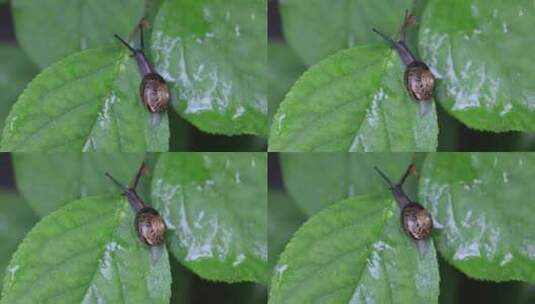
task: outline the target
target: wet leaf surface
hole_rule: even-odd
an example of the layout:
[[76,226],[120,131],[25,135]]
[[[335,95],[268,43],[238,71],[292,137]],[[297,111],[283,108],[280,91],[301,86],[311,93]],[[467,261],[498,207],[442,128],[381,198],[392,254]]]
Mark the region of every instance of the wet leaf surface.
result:
[[437,260],[432,240],[425,256],[421,256],[416,245],[402,230],[399,220],[399,209],[395,201],[385,196],[360,196],[338,202],[314,216],[299,229],[282,254],[273,276],[269,303],[305,303],[317,301],[323,303],[438,303],[439,279]]
[[267,71],[266,8],[265,1],[259,0],[189,0],[185,1],[171,0],[163,4],[155,21],[152,37],[151,49],[156,68],[166,80],[170,82],[173,94],[173,107],[180,115],[205,132],[230,135],[245,134],[265,135],[267,131],[267,96],[266,75]]
[[535,4],[530,1],[518,0],[505,2],[496,0],[486,1],[477,0],[457,1],[454,6],[450,2],[431,0],[423,16],[420,29],[420,53],[440,79],[437,89],[437,99],[455,117],[471,128],[498,132],[511,130],[535,132],[535,94],[533,60],[531,54],[535,53],[535,38],[532,33],[535,20]]
[[405,68],[398,55],[385,45],[375,45],[357,47],[337,53],[309,69],[295,84],[279,107],[274,119],[270,134],[269,151],[361,151],[372,152],[395,151],[435,151],[437,144],[438,127],[434,104],[429,112],[424,116],[420,116],[418,104],[410,98],[404,85],[404,74]]
[[531,183],[535,178],[535,174],[532,169],[535,164],[535,155],[524,153],[449,153],[430,155],[426,160],[420,181],[420,201],[432,214],[435,227],[435,239],[438,248],[447,261],[470,277],[487,280],[497,281],[516,280],[535,281],[535,237],[532,232],[535,210],[530,200],[535,194]]
[[119,196],[111,197],[92,197],[73,202],[46,217],[33,228],[18,249],[10,263],[4,279],[4,288],[2,292],[1,304],[31,303],[168,303],[170,298],[171,277],[167,252],[165,248],[156,264],[152,264],[149,249],[137,237],[134,227],[134,213],[127,201]]
[[141,78],[134,59],[122,48],[106,48],[104,49],[93,49],[74,54],[46,69],[33,80],[19,97],[7,118],[0,149],[6,151],[167,151],[169,134],[167,114],[160,114],[160,119],[155,123],[154,117],[145,108],[138,95]]
[[[411,162],[411,154],[363,153],[310,153],[306,154],[298,153],[283,153],[281,157],[281,161],[284,183],[288,192],[300,208],[307,216],[311,216],[335,202],[357,195],[366,194],[384,190],[387,186],[372,167],[377,166],[394,181],[398,180]],[[405,190],[415,198],[414,178],[408,178]]]
[[41,153],[14,153],[13,158],[17,187],[33,210],[42,217],[70,202],[84,197],[94,195],[115,194],[120,193],[118,189],[103,173],[108,172],[127,185],[136,173],[144,157],[143,153],[136,154],[104,153],[55,153],[51,154]]
[[152,202],[154,207],[159,210],[166,222],[169,232],[168,245],[175,258],[202,278],[226,282],[249,281],[266,282],[268,274],[267,253],[267,194],[266,185],[267,173],[265,153],[168,153],[161,156],[156,167],[152,183]]
[[373,1],[351,0],[335,0],[331,1],[315,0],[288,0],[279,2],[282,18],[284,34],[290,45],[308,65],[312,65],[342,49],[346,49],[358,45],[382,42],[378,36],[370,30],[375,27],[386,33],[396,33],[403,19],[403,13],[406,9],[410,9],[412,1],[408,0],[379,0]]
[[11,3],[17,39],[28,55],[42,68],[55,62],[72,53],[82,50],[112,44],[115,40],[112,34],[116,33],[124,37],[133,29],[143,14],[143,1],[127,0],[111,1],[103,0],[81,1],[58,0],[54,1],[30,0],[13,0]]
[[[0,244],[3,244],[0,247],[0,273],[4,274],[12,254],[14,253],[20,241],[21,241],[37,220],[37,217],[33,211],[29,208],[21,197],[13,193],[2,191],[0,193]],[[0,282],[0,291],[2,287],[2,282]]]
[[13,104],[26,85],[33,77],[37,73],[37,69],[27,56],[17,47],[13,45],[2,43],[0,43],[0,130],[3,130],[4,122]]

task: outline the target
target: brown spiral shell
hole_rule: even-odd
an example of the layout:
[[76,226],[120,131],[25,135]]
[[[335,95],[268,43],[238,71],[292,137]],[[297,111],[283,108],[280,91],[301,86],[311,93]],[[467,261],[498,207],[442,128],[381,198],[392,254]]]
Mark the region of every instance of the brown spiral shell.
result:
[[405,72],[405,84],[408,91],[413,98],[418,101],[427,101],[432,99],[433,95],[435,79],[432,73],[426,64],[420,61],[414,61],[408,65]]
[[165,111],[169,103],[170,99],[170,92],[168,87],[165,81],[159,74],[155,73],[149,73],[143,77],[143,79],[140,85],[140,96],[149,111],[154,113],[159,112]]
[[165,237],[166,226],[162,218],[156,210],[150,207],[145,207],[137,212],[135,220],[135,226],[139,239],[146,244],[150,246],[158,246],[164,243]]
[[422,240],[426,238],[430,235],[433,228],[433,224],[432,219],[430,215],[426,209],[421,205],[415,202],[411,202],[402,209],[401,213],[401,217],[402,225],[405,231],[415,240]]

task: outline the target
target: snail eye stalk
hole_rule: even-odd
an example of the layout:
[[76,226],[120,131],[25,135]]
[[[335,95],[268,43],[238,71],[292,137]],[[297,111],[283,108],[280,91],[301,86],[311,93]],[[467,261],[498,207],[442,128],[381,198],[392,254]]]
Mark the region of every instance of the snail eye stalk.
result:
[[114,34],[115,39],[116,38],[124,45],[134,54],[136,53],[136,51],[132,46],[119,36],[116,34]]

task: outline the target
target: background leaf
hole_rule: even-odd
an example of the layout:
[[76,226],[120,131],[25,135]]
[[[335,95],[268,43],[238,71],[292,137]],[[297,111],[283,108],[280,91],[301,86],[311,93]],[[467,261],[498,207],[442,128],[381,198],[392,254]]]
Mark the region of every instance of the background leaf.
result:
[[305,67],[289,47],[285,44],[281,42],[271,42],[268,46],[268,55],[269,59],[268,70],[268,97],[269,105],[268,112],[269,126],[271,126],[273,117],[280,103],[293,84],[304,71]]
[[5,277],[1,303],[79,303],[83,301],[87,303],[107,302],[120,303],[169,303],[171,278],[167,252],[165,248],[157,263],[152,266],[150,251],[137,237],[134,227],[134,214],[127,200],[117,197],[92,197],[73,202],[45,218],[32,229],[13,257]]
[[438,248],[447,261],[470,277],[481,279],[497,281],[516,280],[535,281],[535,238],[533,234],[533,219],[535,212],[529,201],[535,194],[530,184],[535,177],[535,173],[532,169],[535,164],[535,155],[524,153],[494,153],[490,154],[468,153],[431,154],[426,160],[420,181],[420,200],[432,214],[436,233],[435,238]]
[[170,0],[163,4],[155,21],[152,37],[152,52],[154,56],[156,68],[171,85],[174,97],[173,106],[180,115],[205,132],[230,135],[243,134],[265,135],[267,131],[267,89],[265,81],[267,52],[266,33],[266,5],[264,0]]
[[15,25],[17,40],[28,54],[39,66],[43,68],[76,51],[111,44],[115,39],[112,34],[116,33],[124,37],[132,30],[143,15],[143,1],[133,0],[110,1],[104,0],[81,1],[59,0],[12,0],[11,4]]
[[[0,273],[5,273],[6,268],[13,253],[16,249],[19,243],[37,220],[36,216],[30,208],[25,203],[21,197],[13,193],[2,191],[0,194],[0,242],[2,245],[0,248]],[[2,287],[2,282],[0,282],[0,290]]]
[[24,53],[17,47],[13,45],[2,43],[0,43],[0,130],[3,129],[4,122],[11,108],[17,97],[24,87],[33,77],[37,73],[37,69]]
[[119,189],[104,176],[104,172],[109,172],[117,179],[125,184],[129,183],[136,173],[144,157],[143,153],[55,153],[51,154],[41,153],[14,153],[13,158],[17,187],[32,208],[42,217],[68,203],[77,199],[92,195],[115,194],[119,193]]
[[316,301],[323,303],[438,303],[439,276],[435,250],[431,241],[427,252],[422,258],[414,241],[404,233],[401,227],[399,209],[393,199],[385,199],[380,196],[360,196],[338,202],[314,216],[299,229],[282,254],[273,277],[269,303],[304,303]]
[[403,12],[411,7],[412,0],[378,0],[374,1],[352,0],[335,0],[331,1],[315,0],[287,0],[279,2],[282,17],[284,34],[290,45],[296,52],[308,65],[312,65],[342,49],[350,48],[356,45],[383,42],[370,28],[376,27],[387,33],[396,33],[403,19]]
[[533,59],[531,55],[535,52],[535,38],[532,33],[535,16],[533,12],[535,5],[531,1],[517,0],[504,2],[496,0],[486,1],[475,0],[450,2],[431,0],[423,16],[420,31],[420,53],[433,70],[435,75],[441,79],[437,88],[437,99],[455,117],[471,128],[496,132],[512,130],[535,132],[535,85],[535,71],[532,67]]
[[[335,202],[357,195],[366,194],[384,190],[386,186],[384,182],[373,168],[374,166],[378,167],[393,180],[398,180],[411,162],[411,153],[400,153],[394,154],[382,153],[284,153],[281,156],[281,163],[285,186],[291,196],[308,217],[313,215],[319,211]],[[414,179],[408,178],[405,189],[412,198],[416,196]]]
[[48,68],[32,81],[19,98],[7,119],[0,148],[5,151],[78,151],[82,150],[127,151],[167,151],[169,134],[167,113],[161,114],[161,120],[155,125],[150,114],[143,105],[138,94],[141,78],[134,59],[127,55],[126,50],[115,48],[89,50],[74,54]]
[[268,219],[269,223],[268,240],[269,252],[269,263],[272,268],[274,267],[278,259],[279,254],[282,252],[287,243],[291,238],[294,233],[306,219],[305,216],[288,194],[283,191],[269,191]]
[[265,282],[268,274],[267,257],[267,194],[266,185],[267,173],[265,153],[166,153],[161,156],[155,169],[152,186],[152,196],[153,206],[160,211],[165,220],[170,233],[174,236],[168,239],[168,244],[173,255],[184,265],[205,279],[230,282],[243,281],[254,281]]
[[424,116],[419,115],[419,105],[409,97],[404,84],[404,66],[396,53],[385,45],[375,45],[358,47],[339,52],[311,68],[299,79],[281,104],[274,119],[269,142],[269,151],[367,151],[434,151],[437,146],[438,127],[436,113],[434,107]]

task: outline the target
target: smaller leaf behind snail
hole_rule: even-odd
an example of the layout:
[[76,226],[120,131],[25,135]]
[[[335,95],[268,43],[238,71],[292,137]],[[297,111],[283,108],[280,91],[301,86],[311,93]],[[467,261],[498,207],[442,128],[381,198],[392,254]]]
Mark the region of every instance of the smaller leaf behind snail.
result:
[[105,175],[112,180],[114,184],[118,186],[123,191],[122,194],[127,197],[130,204],[136,213],[135,222],[135,227],[138,237],[142,242],[151,247],[162,245],[165,239],[166,226],[162,218],[154,208],[146,206],[135,190],[139,181],[139,180],[145,169],[145,165],[142,164],[132,183],[129,187],[124,186],[108,173],[106,171]]
[[429,111],[432,101],[435,82],[435,77],[428,67],[424,62],[417,60],[406,44],[406,31],[409,26],[415,23],[415,17],[406,11],[404,22],[400,30],[400,37],[397,41],[391,38],[374,28],[373,31],[379,35],[395,49],[396,49],[406,67],[404,78],[406,88],[412,98],[418,102],[420,106],[420,115],[424,115]]
[[401,209],[401,221],[404,231],[413,239],[417,241],[423,240],[429,237],[433,228],[433,224],[431,216],[423,206],[416,202],[411,201],[402,189],[403,184],[407,177],[414,168],[412,163],[397,184],[393,184],[385,174],[376,167],[374,168],[387,183],[396,201]]
[[141,23],[139,27],[140,31],[140,37],[141,49],[136,49],[134,48],[119,36],[116,33],[114,36],[131,51],[135,58],[143,78],[139,90],[140,97],[149,111],[153,113],[162,112],[166,110],[170,100],[170,91],[165,81],[153,68],[146,57],[143,50],[144,46],[143,37],[143,26]]

